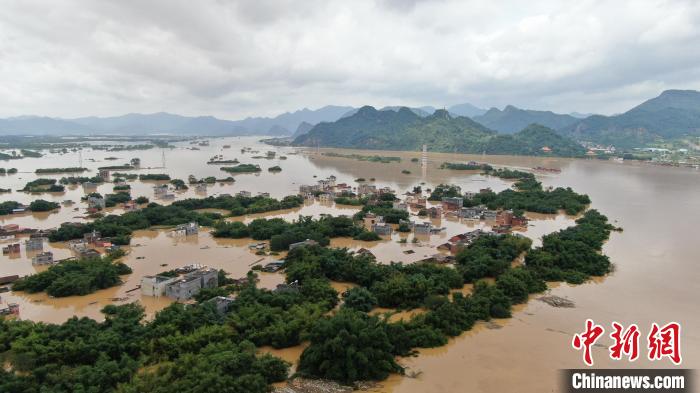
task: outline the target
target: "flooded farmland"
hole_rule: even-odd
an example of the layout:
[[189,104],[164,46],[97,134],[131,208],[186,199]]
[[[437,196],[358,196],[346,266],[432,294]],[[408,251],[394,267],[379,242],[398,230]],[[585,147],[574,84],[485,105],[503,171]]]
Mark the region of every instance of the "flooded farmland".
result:
[[[594,160],[496,156],[472,156],[430,152],[427,169],[410,160],[421,155],[417,152],[343,151],[352,154],[399,156],[401,161],[386,164],[322,155],[331,149],[307,150],[271,147],[258,143],[256,138],[220,138],[194,151],[188,142],[177,142],[174,149],[112,152],[86,149],[81,152],[83,165],[94,173],[97,167],[125,163],[138,156],[142,168],[133,173],[165,173],[185,181],[189,175],[227,177],[217,166],[206,163],[214,155],[262,166],[261,173],[234,175],[236,182],[208,185],[206,195],[266,192],[277,198],[296,193],[300,184],[310,184],[334,174],[338,183],[356,184],[355,179],[364,178],[379,186],[390,186],[400,194],[419,185],[427,189],[441,183],[457,184],[466,192],[488,187],[500,192],[512,183],[471,172],[438,169],[441,163],[474,160],[496,165],[525,169],[539,166],[562,169],[560,174],[537,174],[545,186],[567,186],[592,197],[592,205],[625,231],[613,234],[603,249],[615,265],[614,274],[577,286],[562,284],[550,287],[551,294],[574,301],[575,308],[557,308],[535,300],[515,309],[511,319],[482,323],[440,348],[419,350],[419,356],[399,359],[411,377],[394,375],[379,387],[384,392],[505,391],[554,391],[559,369],[581,367],[580,353],[571,349],[571,336],[582,328],[586,317],[606,326],[614,320],[626,325],[634,322],[645,329],[653,322],[677,321],[683,325],[683,356],[685,368],[700,368],[700,319],[694,299],[700,291],[699,237],[695,228],[700,220],[700,173],[696,170]],[[167,299],[142,296],[135,288],[143,276],[195,263],[226,270],[233,277],[242,277],[255,263],[265,263],[279,257],[259,256],[248,248],[251,239],[215,239],[204,229],[197,236],[173,237],[164,229],[135,232],[124,262],[133,269],[122,285],[81,297],[49,298],[44,294],[2,293],[2,301],[20,303],[20,318],[59,323],[74,315],[101,319],[100,309],[107,304],[141,301],[150,316],[170,303]],[[489,229],[489,222],[443,218],[432,223],[445,231],[424,237],[398,233],[372,243],[342,238],[332,240],[331,246],[369,249],[380,262],[402,261],[410,264],[436,253],[436,247],[451,236],[478,228]],[[38,198],[59,202],[70,199],[75,203],[56,212],[0,216],[0,225],[17,224],[23,227],[48,229],[67,221],[86,221],[87,205],[79,200],[89,192],[111,193],[113,185],[107,182],[90,191],[76,185],[59,194],[29,194],[16,191],[0,195],[0,199],[26,203]],[[19,189],[35,178],[36,168],[78,166],[78,152],[2,162],[0,166],[19,168],[17,174],[0,176],[2,188]],[[231,219],[249,221],[256,217],[280,217],[291,220],[301,215],[354,214],[359,208],[315,201],[296,209]],[[573,224],[575,217],[560,215],[530,215],[531,223],[522,233],[537,242],[543,235]],[[30,274],[41,268],[31,265],[32,252],[22,249],[19,254],[0,256],[0,276]],[[604,353],[608,348],[595,348],[597,367],[650,367],[648,360],[616,364]],[[132,197],[145,196],[154,200],[153,182],[135,181],[130,181]],[[271,288],[284,280],[282,274],[260,274],[260,286]],[[46,244],[58,259],[73,255],[64,243]],[[262,152],[276,151],[274,159],[255,159],[256,153],[240,151],[243,146]],[[175,193],[175,200],[205,196],[193,189]],[[281,352],[291,361],[302,352],[298,347]],[[268,172],[266,168],[277,165],[283,169],[278,173]],[[605,336],[600,342],[607,347],[611,338]],[[44,175],[40,177],[59,178],[64,175]],[[120,207],[109,210],[120,215]]]

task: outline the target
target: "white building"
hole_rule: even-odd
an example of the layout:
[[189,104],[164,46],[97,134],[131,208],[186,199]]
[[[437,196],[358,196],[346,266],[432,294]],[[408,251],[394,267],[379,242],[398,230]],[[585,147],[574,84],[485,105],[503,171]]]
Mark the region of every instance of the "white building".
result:
[[99,209],[103,209],[107,206],[106,205],[105,199],[101,196],[88,196],[87,203],[88,201],[88,207],[91,208]]
[[178,277],[170,277],[155,275],[157,276],[146,276],[142,277],[141,282],[141,293],[146,296],[161,296],[165,295],[166,287],[170,284],[178,280]]

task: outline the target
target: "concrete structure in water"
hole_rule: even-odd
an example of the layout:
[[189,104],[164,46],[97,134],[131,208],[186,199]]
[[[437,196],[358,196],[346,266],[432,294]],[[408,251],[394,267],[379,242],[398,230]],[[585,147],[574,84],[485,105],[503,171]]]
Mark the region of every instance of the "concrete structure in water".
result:
[[47,251],[38,254],[33,257],[32,258],[32,264],[35,265],[43,265],[52,264],[54,263],[53,254],[51,251]]
[[11,254],[19,253],[20,251],[20,244],[18,243],[14,243],[16,244],[11,244],[7,246],[2,248],[2,251],[4,255]]

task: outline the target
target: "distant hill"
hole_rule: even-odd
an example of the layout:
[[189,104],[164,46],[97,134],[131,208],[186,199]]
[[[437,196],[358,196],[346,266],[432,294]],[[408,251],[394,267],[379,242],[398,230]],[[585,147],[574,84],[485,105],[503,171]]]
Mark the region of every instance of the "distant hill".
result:
[[300,123],[293,135],[290,137],[294,138],[307,133],[312,129],[314,125],[310,123],[303,121],[305,122]]
[[[112,117],[87,117],[68,120],[79,124],[94,133],[131,134],[156,133],[187,134],[226,135],[241,135],[250,133],[232,121],[219,119],[211,116],[189,117],[162,112],[151,114],[139,114],[135,113]],[[49,134],[54,130],[44,130]]]
[[505,133],[514,133],[519,131],[531,124],[536,123],[554,129],[559,129],[575,123],[578,119],[570,115],[558,114],[548,111],[540,111],[520,109],[510,105],[501,110],[496,108],[492,108],[482,115],[472,118],[476,121],[492,129]]
[[162,112],[150,114],[139,114],[135,113],[111,117],[87,117],[72,119],[64,119],[34,116],[28,116],[0,119],[0,132],[11,134],[34,134],[51,135],[74,134],[135,134],[164,133],[184,135],[289,135],[303,122],[314,124],[324,121],[335,121],[353,107],[326,106],[317,110],[303,109],[298,111],[285,113],[272,118],[262,117],[248,118],[241,120],[224,120],[209,116],[190,117]]
[[612,116],[593,115],[560,130],[565,134],[579,140],[605,144],[612,144],[619,147],[627,148],[643,146],[650,143],[676,139],[688,136],[700,136],[700,92],[692,90],[668,90],[661,93],[658,97],[648,100],[624,113]]
[[[313,127],[309,132],[294,139],[293,144],[303,146],[317,146],[371,149],[402,150],[418,150],[426,143],[431,151],[472,153],[541,155],[550,154],[569,156],[584,154],[585,150],[574,141],[556,134],[553,130],[540,126],[532,126],[514,135],[501,135],[466,117],[453,117],[447,110],[436,110],[432,115],[421,117],[408,108],[403,107],[396,111],[381,111],[369,106],[361,107],[355,114],[331,123],[321,123]],[[545,146],[552,148],[552,153],[546,153],[541,149]]]
[[[401,108],[405,108],[409,110],[415,114],[421,117],[427,117],[436,110],[431,107],[426,106],[426,107],[415,108],[402,106],[385,106],[378,110],[381,111],[389,111],[398,112]],[[342,115],[341,118],[349,117],[356,114],[361,108],[354,108]]]
[[311,110],[306,108],[292,112],[287,112],[272,118],[266,117],[251,117],[234,122],[240,127],[258,134],[263,134],[275,126],[283,128],[287,130],[286,135],[291,135],[299,126],[303,122],[314,124],[338,120],[342,116],[354,108],[347,106],[337,106],[329,105],[315,110]]
[[448,108],[448,111],[452,114],[456,116],[464,116],[472,118],[479,116],[485,113],[486,111],[485,109],[479,108],[469,103],[460,104],[454,105]]
[[47,130],[52,130],[52,133],[57,134],[88,133],[90,128],[74,122],[66,120],[53,118],[36,116],[21,116],[3,119],[0,119],[0,132],[8,134],[20,134],[24,133],[31,134],[45,134]]

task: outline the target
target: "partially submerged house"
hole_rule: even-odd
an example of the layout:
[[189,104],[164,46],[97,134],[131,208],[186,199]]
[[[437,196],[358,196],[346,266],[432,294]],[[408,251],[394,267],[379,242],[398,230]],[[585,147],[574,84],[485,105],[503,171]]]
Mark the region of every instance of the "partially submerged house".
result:
[[54,259],[53,254],[51,251],[47,251],[38,254],[32,257],[32,264],[35,265],[43,265],[52,264],[54,263]]
[[290,244],[288,249],[290,250],[290,251],[299,247],[311,246],[315,246],[318,245],[318,242],[312,239],[303,240],[305,241]]

